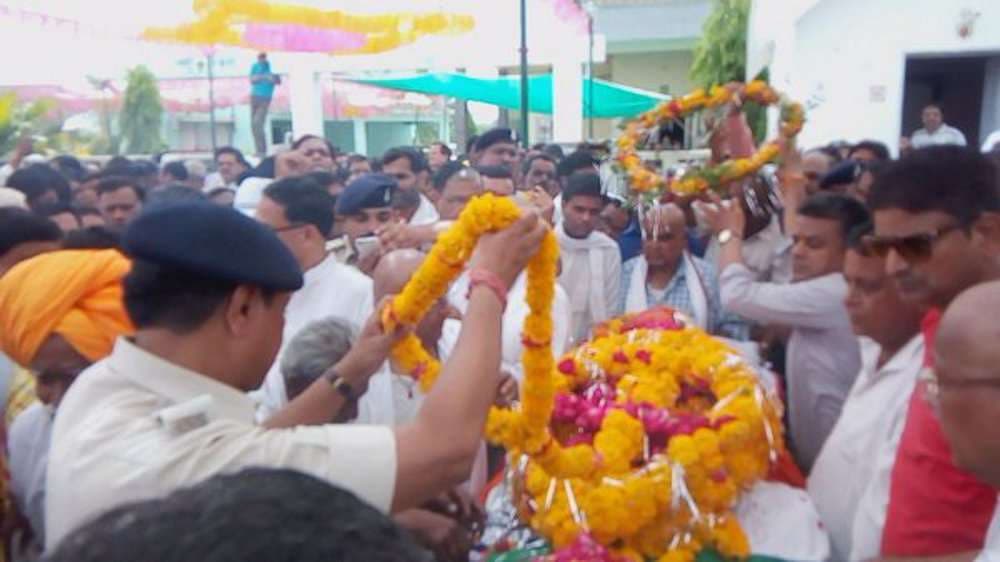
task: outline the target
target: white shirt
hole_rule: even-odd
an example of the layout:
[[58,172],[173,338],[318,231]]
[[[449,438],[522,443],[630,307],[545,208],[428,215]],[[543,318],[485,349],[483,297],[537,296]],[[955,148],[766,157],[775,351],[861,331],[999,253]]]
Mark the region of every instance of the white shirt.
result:
[[76,527],[111,508],[129,502],[160,497],[217,475],[235,472],[253,466],[299,470],[349,490],[382,511],[388,512],[394,492],[397,460],[395,439],[391,428],[353,425],[328,425],[269,430],[254,425],[254,403],[245,393],[173,364],[143,350],[123,338],[118,340],[111,355],[80,374],[63,399],[55,417],[47,482],[46,513],[46,548],[55,546]]
[[988,529],[983,548],[979,555],[975,558],[974,562],[1000,562],[1000,506],[997,507],[992,518]]
[[409,224],[416,226],[426,225],[435,223],[439,221],[440,217],[433,203],[421,193],[420,196],[420,204],[414,214],[410,219]]
[[996,130],[989,135],[983,143],[981,147],[981,152],[986,153],[991,152],[996,144],[1000,143],[1000,130]]
[[281,349],[256,398],[260,401],[260,421],[271,416],[288,402],[286,389],[280,367],[283,354],[289,342],[304,328],[312,322],[330,317],[336,317],[351,323],[358,331],[374,311],[372,280],[355,268],[339,263],[333,254],[329,254],[319,264],[304,273],[304,286],[293,294],[285,311],[285,322]]
[[[525,319],[531,311],[526,302],[527,286],[527,276],[523,272],[515,281],[508,293],[507,307],[502,318],[502,345],[501,370],[508,372],[520,382],[523,378],[523,367],[521,363],[523,348],[521,333]],[[553,336],[551,344],[553,355],[558,358],[569,347],[570,325],[570,316],[569,299],[564,289],[557,284],[552,308]],[[464,314],[468,307],[468,293],[469,283],[468,272],[463,272],[450,287],[447,299],[451,305]]]
[[11,483],[11,491],[19,510],[29,521],[37,543],[44,544],[45,530],[44,522],[45,484],[48,461],[53,418],[52,408],[37,401],[16,417],[10,428],[8,438],[8,449]]
[[236,192],[234,200],[234,208],[249,216],[255,216],[257,206],[263,196],[264,190],[276,180],[271,178],[251,177],[244,180],[240,185]]
[[610,319],[618,307],[622,281],[622,269],[621,254],[618,244],[604,233],[594,231],[585,239],[574,239],[565,232],[562,224],[555,228],[559,242],[562,270],[558,279],[560,284],[566,291],[569,298],[571,314],[570,343],[577,343],[587,340],[593,325]]
[[920,148],[937,145],[953,145],[966,146],[967,143],[963,133],[957,129],[942,123],[940,127],[932,133],[923,128],[919,129],[912,134],[911,139],[911,145],[915,148]]
[[[878,557],[888,502],[891,471],[900,439],[910,397],[923,364],[924,342],[919,333],[881,367],[876,367],[882,347],[868,338],[860,338],[862,366],[859,374],[843,406],[842,413],[822,449],[809,476],[807,489],[830,535],[834,560],[865,560]],[[856,532],[860,535],[858,542],[853,539]]]
[[861,366],[859,346],[843,304],[848,289],[842,274],[836,273],[809,280],[787,284],[754,282],[754,273],[742,264],[730,264],[720,275],[721,299],[725,309],[761,324],[778,324],[792,328],[787,355],[787,395],[790,435],[798,464],[805,472],[809,471],[827,437],[840,416],[842,406],[853,385]]
[[235,182],[227,183],[223,178],[219,172],[212,172],[205,177],[203,185],[203,190],[206,194],[216,188],[225,187],[235,189],[239,187]]

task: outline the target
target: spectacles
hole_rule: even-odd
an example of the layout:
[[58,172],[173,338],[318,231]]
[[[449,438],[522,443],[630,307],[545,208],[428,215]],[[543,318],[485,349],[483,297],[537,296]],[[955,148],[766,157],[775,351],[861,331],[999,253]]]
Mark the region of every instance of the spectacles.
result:
[[894,251],[903,259],[907,261],[926,261],[931,257],[935,243],[948,234],[962,228],[958,223],[940,228],[930,232],[920,233],[902,237],[882,237],[870,235],[864,238],[863,242],[868,251],[877,257],[885,258],[890,251]]

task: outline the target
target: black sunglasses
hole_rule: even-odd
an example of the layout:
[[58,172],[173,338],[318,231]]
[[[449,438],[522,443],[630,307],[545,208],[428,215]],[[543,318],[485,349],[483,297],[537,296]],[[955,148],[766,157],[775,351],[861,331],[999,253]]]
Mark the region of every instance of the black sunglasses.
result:
[[884,258],[888,255],[890,251],[894,251],[905,261],[927,261],[931,256],[936,242],[951,232],[961,229],[963,225],[955,224],[948,226],[942,227],[934,231],[901,237],[882,237],[870,235],[863,239],[863,247],[873,255]]

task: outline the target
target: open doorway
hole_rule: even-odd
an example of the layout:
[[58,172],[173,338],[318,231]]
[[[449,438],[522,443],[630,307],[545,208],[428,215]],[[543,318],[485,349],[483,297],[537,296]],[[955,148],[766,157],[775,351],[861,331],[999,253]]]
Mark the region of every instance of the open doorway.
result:
[[933,102],[941,106],[946,124],[961,130],[970,146],[976,146],[998,125],[992,117],[997,113],[1000,103],[996,95],[989,93],[995,89],[993,85],[1000,80],[1000,55],[994,54],[987,55],[978,54],[966,56],[909,56],[906,61],[901,133],[908,136],[921,127],[921,111],[924,106]]

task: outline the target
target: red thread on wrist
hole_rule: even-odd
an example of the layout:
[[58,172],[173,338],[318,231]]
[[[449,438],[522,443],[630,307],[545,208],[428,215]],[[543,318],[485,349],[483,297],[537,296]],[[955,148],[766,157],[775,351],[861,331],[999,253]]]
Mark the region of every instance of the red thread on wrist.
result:
[[495,295],[500,302],[504,311],[507,305],[507,296],[509,289],[505,283],[493,272],[483,269],[474,269],[469,271],[469,288],[466,297],[469,298],[473,289],[477,286],[481,285],[490,289]]

